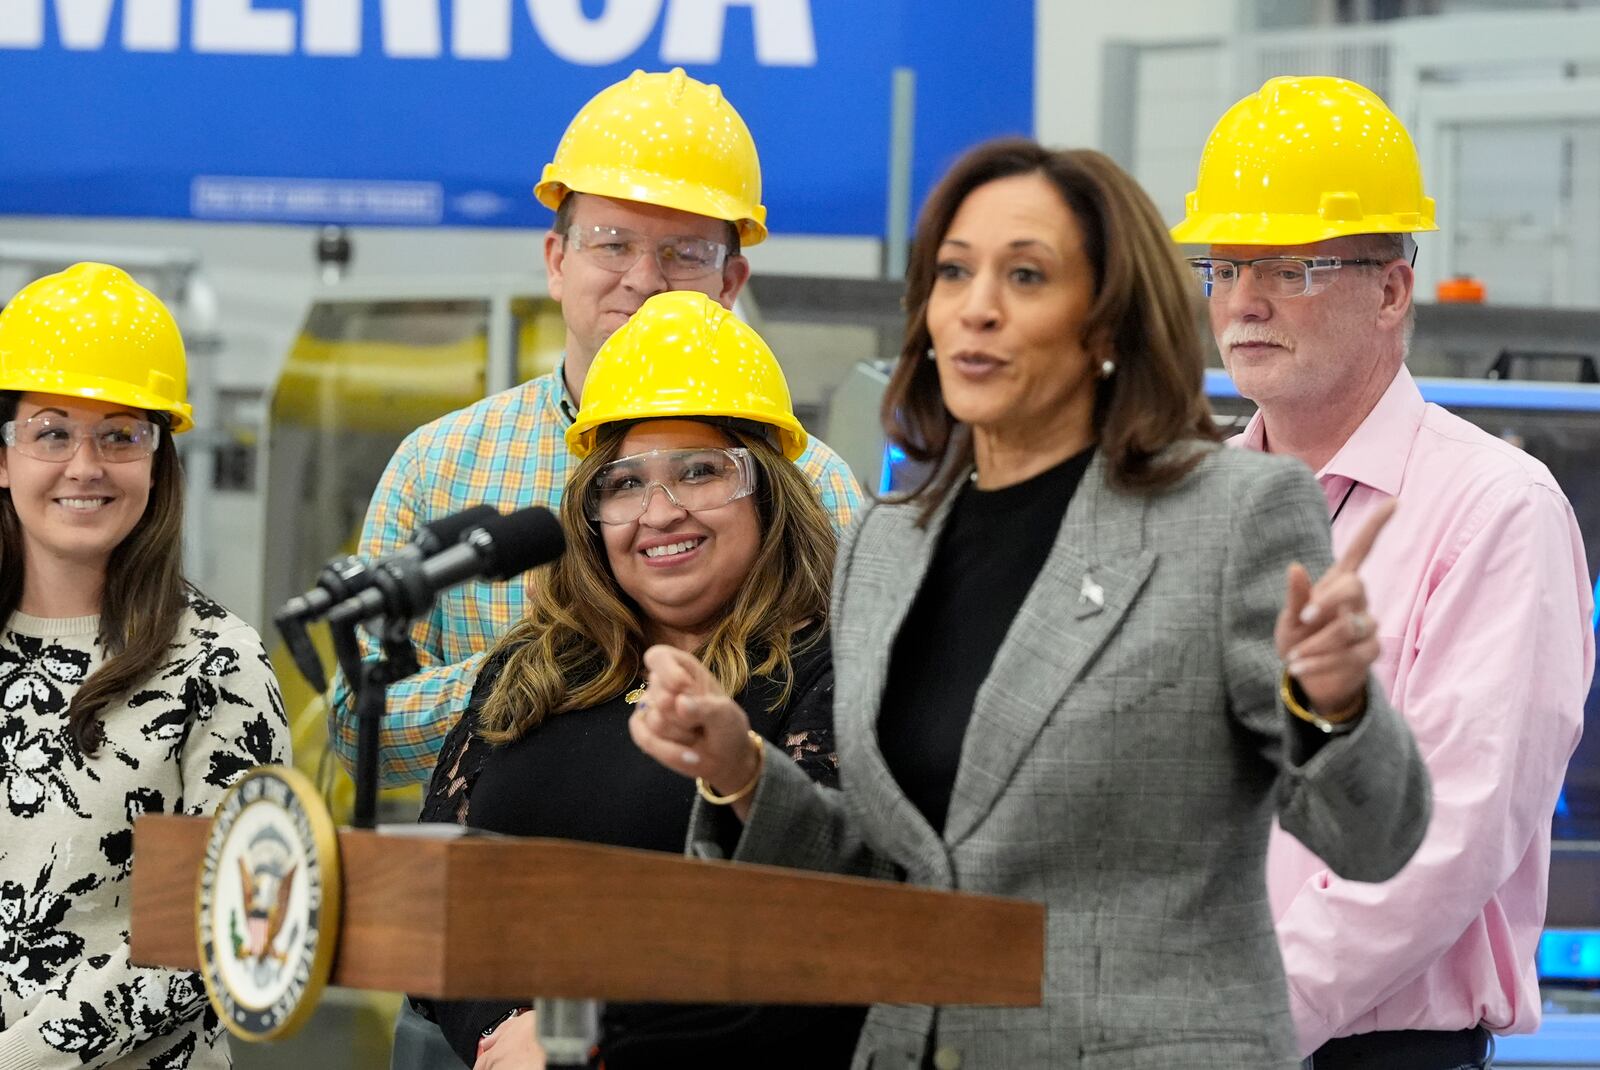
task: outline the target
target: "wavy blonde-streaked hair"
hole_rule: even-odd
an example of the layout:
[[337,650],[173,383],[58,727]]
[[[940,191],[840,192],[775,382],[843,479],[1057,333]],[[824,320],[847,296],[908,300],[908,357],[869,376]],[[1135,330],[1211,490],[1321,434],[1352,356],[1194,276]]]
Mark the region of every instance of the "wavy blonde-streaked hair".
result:
[[[494,744],[518,740],[547,717],[598,705],[633,687],[642,677],[645,621],[638,607],[619,586],[609,565],[601,535],[584,517],[584,492],[602,467],[618,457],[627,423],[602,429],[596,449],[582,461],[566,487],[560,512],[568,543],[563,556],[530,577],[529,609],[491,651],[489,657],[507,659],[480,713],[480,735]],[[726,430],[732,444],[747,447],[757,470],[756,504],[762,536],[752,569],[697,654],[728,694],[736,696],[753,676],[772,676],[785,682],[773,709],[788,700],[792,679],[792,656],[800,633],[808,632],[806,643],[817,641],[825,631],[837,538],[829,518],[807,478],[762,436]]]

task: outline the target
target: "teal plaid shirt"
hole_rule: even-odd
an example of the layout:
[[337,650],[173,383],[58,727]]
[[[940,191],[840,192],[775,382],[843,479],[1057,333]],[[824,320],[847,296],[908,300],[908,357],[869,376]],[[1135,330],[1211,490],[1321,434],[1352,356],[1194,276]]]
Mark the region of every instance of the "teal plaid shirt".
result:
[[[422,426],[403,441],[384,472],[366,514],[358,552],[370,561],[400,549],[420,526],[481,503],[504,512],[535,505],[557,510],[576,460],[564,441],[574,410],[559,364],[554,371]],[[387,787],[428,780],[444,738],[465,709],[486,651],[526,612],[526,581],[521,577],[505,582],[471,582],[442,593],[431,612],[414,625],[412,636],[421,671],[389,688],[381,738],[380,780]],[[841,534],[862,505],[859,486],[840,457],[815,437],[796,463],[814,484]],[[346,768],[354,768],[357,736],[352,692],[342,675],[335,675],[329,737]],[[373,658],[376,645],[362,635],[363,656]]]

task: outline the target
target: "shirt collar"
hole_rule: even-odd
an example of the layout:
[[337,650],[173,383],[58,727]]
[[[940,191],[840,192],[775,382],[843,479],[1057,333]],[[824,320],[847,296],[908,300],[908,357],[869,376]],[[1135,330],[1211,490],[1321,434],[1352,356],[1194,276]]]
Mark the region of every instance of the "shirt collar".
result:
[[1250,418],[1244,429],[1230,444],[1236,443],[1238,448],[1243,448],[1258,452],[1263,452],[1265,448],[1264,416],[1258,407]]
[[557,359],[553,371],[549,374],[552,386],[547,395],[548,404],[554,409],[564,425],[569,426],[575,422],[580,405],[572,396],[567,386],[564,374],[565,356],[563,352]]
[[[1390,496],[1398,493],[1416,434],[1422,422],[1426,404],[1407,368],[1402,366],[1380,399],[1356,430],[1317,474],[1318,478],[1341,476],[1372,487]],[[1241,447],[1261,451],[1265,445],[1264,418],[1258,409],[1240,436]]]

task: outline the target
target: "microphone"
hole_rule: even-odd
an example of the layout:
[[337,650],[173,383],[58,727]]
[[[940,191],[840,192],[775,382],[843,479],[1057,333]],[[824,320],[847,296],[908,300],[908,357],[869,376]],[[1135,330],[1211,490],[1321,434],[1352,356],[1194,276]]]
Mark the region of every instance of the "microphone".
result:
[[356,660],[355,708],[357,724],[355,827],[370,828],[375,824],[381,722],[385,711],[386,685],[417,671],[417,663],[407,633],[407,623],[428,612],[439,592],[476,577],[505,580],[561,555],[566,541],[556,517],[547,509],[532,506],[504,516],[494,515],[466,531],[457,543],[429,557],[395,554],[372,567],[372,584],[326,612],[334,636],[345,636],[353,646],[356,624],[363,622],[382,635],[383,656],[377,662]]
[[[492,506],[480,504],[422,526],[414,534],[410,543],[373,565],[353,555],[342,556],[329,562],[318,575],[316,587],[287,601],[274,616],[275,624],[284,638],[297,667],[319,694],[326,689],[326,682],[318,656],[306,633],[306,624],[327,614],[330,609],[373,585],[378,569],[393,560],[423,560],[458,542],[464,534],[499,514]],[[341,666],[357,653],[353,650],[338,650]]]
[[499,514],[492,506],[481,504],[421,526],[414,534],[410,543],[372,565],[353,555],[334,559],[319,574],[316,587],[287,601],[276,616],[275,620],[293,619],[310,620],[322,618],[334,606],[370,587],[374,581],[375,570],[393,559],[422,559],[433,555],[459,541],[465,533]]
[[428,558],[405,558],[397,554],[373,567],[374,583],[330,609],[326,616],[335,630],[376,617],[415,619],[428,611],[438,593],[474,578],[506,580],[561,556],[566,542],[559,521],[547,508],[529,507],[504,516],[494,515],[466,532],[459,542]]

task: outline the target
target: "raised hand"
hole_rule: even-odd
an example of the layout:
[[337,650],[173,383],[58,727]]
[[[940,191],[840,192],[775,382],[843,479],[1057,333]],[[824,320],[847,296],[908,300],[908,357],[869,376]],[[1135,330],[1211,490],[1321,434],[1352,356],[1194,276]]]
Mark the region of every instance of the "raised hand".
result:
[[1365,588],[1357,573],[1394,511],[1396,503],[1392,499],[1376,509],[1339,560],[1314,585],[1304,567],[1297,562],[1288,568],[1288,594],[1274,631],[1278,654],[1318,715],[1329,717],[1360,712],[1356,704],[1366,688],[1369,671],[1379,652],[1375,621],[1367,611]]
[[[757,752],[750,746],[748,717],[743,709],[727,695],[709,671],[693,655],[669,646],[660,645],[649,648],[643,657],[650,681],[629,722],[630,734],[640,749],[668,768],[686,776],[701,777],[712,790],[720,794],[732,793],[749,782],[758,772]],[[748,809],[748,797],[733,805],[741,818]]]

